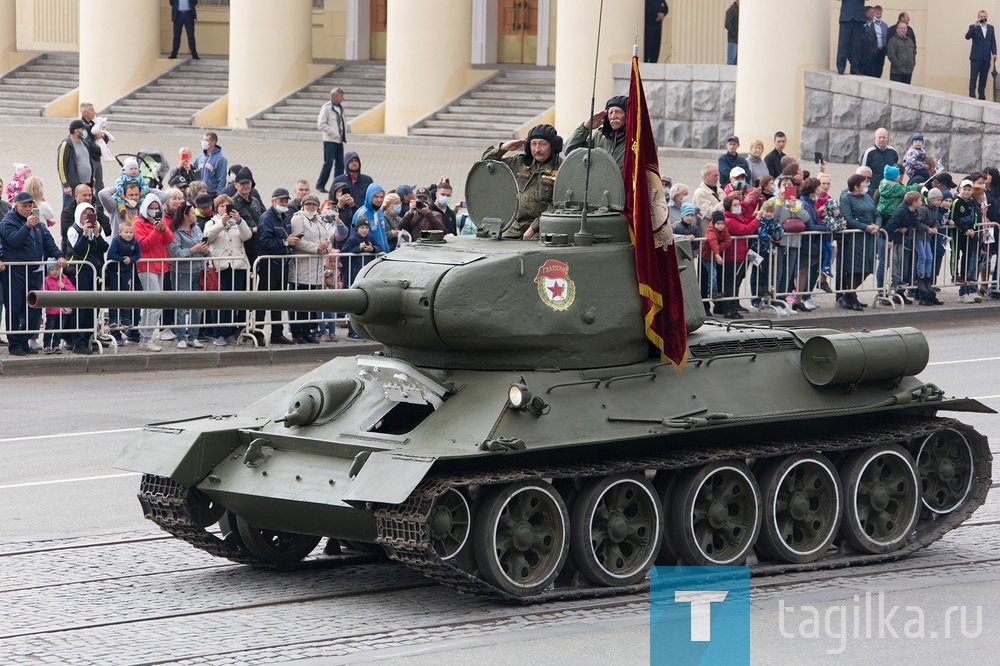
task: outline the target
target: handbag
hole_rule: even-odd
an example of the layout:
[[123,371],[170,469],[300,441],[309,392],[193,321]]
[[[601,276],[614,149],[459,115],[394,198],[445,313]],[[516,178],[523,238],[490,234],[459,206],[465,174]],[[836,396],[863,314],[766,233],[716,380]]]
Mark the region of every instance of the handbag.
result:
[[201,274],[198,285],[200,291],[219,291],[219,277],[217,269],[213,266],[209,265]]
[[805,222],[797,217],[789,217],[782,222],[782,227],[785,233],[797,233],[804,232],[806,229]]

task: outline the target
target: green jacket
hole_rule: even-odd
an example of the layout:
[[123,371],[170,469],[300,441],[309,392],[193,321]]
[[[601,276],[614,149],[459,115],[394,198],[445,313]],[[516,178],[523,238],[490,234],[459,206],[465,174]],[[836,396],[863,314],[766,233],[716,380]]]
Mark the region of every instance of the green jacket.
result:
[[886,54],[891,64],[891,74],[911,75],[915,67],[916,53],[916,45],[910,38],[890,37],[886,45]]
[[517,219],[503,234],[503,238],[521,238],[526,230],[531,226],[537,232],[539,228],[539,216],[552,204],[553,187],[561,160],[558,155],[554,155],[549,161],[543,164],[538,164],[532,160],[526,165],[524,152],[504,157],[507,151],[498,146],[488,148],[481,158],[501,161],[508,165],[514,173],[519,189],[519,203]]
[[[602,148],[608,151],[614,158],[620,167],[623,167],[625,151],[625,139],[624,130],[607,136],[600,128],[590,133],[591,148]],[[574,150],[587,147],[588,137],[588,130],[581,124],[573,133],[565,146],[564,154],[568,155]]]

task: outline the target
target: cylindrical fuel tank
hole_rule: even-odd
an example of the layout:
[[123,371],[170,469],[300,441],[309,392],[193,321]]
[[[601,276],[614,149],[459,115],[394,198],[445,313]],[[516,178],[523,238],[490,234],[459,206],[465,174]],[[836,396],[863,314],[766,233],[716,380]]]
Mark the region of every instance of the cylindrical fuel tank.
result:
[[810,338],[805,344],[801,353],[801,368],[806,379],[816,386],[824,386],[887,379],[919,374],[926,366],[929,356],[929,348],[925,337],[919,330],[910,327],[866,332],[823,335]]

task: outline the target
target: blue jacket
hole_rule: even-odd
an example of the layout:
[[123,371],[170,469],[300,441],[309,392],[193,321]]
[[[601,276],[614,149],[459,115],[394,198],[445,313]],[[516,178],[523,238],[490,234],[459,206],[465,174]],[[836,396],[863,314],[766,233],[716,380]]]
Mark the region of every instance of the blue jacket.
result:
[[369,221],[370,225],[371,234],[375,239],[377,245],[383,248],[388,248],[389,246],[384,215],[380,207],[373,206],[372,197],[379,192],[384,192],[384,190],[380,185],[373,183],[368,186],[365,197],[364,206],[360,208],[356,211],[352,220],[352,228],[356,228],[359,218],[364,218]]
[[[198,156],[194,166],[199,172],[199,176],[206,185],[208,192],[217,194],[222,192],[226,185],[226,181],[228,168],[228,161],[222,154],[221,149],[217,144],[211,154],[204,152]],[[211,164],[212,170],[205,168],[205,164]]]
[[718,158],[718,167],[720,175],[720,187],[724,187],[729,184],[730,180],[729,175],[731,170],[738,166],[744,169],[747,174],[749,179],[750,168],[745,158],[738,154],[734,157],[727,152]]
[[380,253],[385,252],[371,233],[363,239],[355,229],[351,235],[344,243],[341,249],[341,254],[355,255],[361,252],[360,247],[362,240],[369,242],[373,245],[373,254],[368,254],[361,256],[348,256],[340,258],[342,274],[348,274],[348,284],[352,286],[361,268],[376,259],[374,253]]
[[19,214],[13,207],[0,221],[0,245],[3,249],[3,259],[7,262],[28,262],[43,261],[49,258],[62,258],[64,254],[55,242],[45,224],[41,222],[32,228],[27,226],[27,219]]
[[290,220],[290,214],[279,214],[272,205],[259,219],[257,244],[260,255],[278,255],[283,256],[295,253],[294,247],[287,246],[286,242],[289,235],[289,229],[287,225]]
[[988,61],[992,59],[992,56],[997,54],[997,45],[994,26],[987,24],[985,37],[978,23],[970,26],[964,38],[972,41],[971,51],[969,56],[970,61]]

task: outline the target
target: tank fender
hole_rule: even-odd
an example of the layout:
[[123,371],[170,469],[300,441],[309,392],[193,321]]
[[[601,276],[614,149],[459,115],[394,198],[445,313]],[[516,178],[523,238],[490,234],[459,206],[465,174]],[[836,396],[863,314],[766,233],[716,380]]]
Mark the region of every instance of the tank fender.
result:
[[395,452],[373,452],[364,462],[343,498],[345,502],[352,503],[370,502],[396,504],[404,502],[423,479],[436,461],[436,457],[414,455]]
[[235,449],[243,445],[238,431],[242,428],[256,429],[267,423],[268,419],[261,418],[228,416],[217,417],[209,416],[185,421],[148,425],[137,436],[135,440],[124,448],[113,464],[114,468],[169,478],[187,487],[194,486]]

